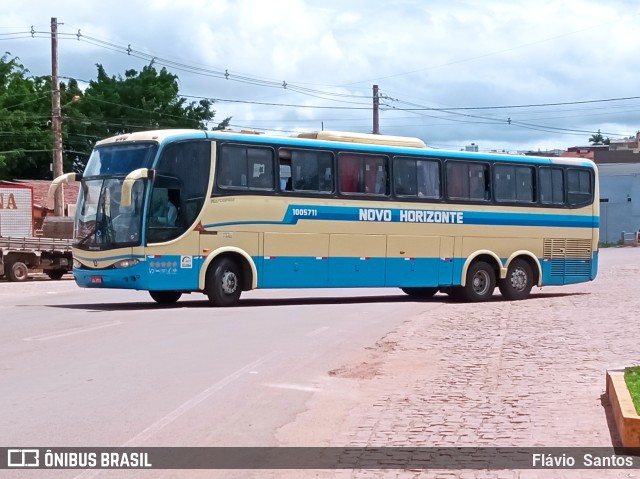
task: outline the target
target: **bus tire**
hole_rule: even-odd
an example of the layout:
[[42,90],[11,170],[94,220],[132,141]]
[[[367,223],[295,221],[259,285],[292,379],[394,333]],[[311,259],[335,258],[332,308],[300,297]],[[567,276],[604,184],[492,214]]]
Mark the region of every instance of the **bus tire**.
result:
[[506,278],[499,281],[499,289],[505,299],[510,300],[522,300],[528,297],[533,285],[533,273],[531,267],[527,261],[520,259],[514,259],[510,264],[508,268]]
[[225,307],[233,306],[238,303],[242,290],[242,284],[241,271],[236,262],[229,258],[221,258],[214,261],[207,271],[207,275],[205,288],[205,292],[212,304],[216,306]]
[[432,287],[409,287],[405,288],[401,288],[403,292],[411,297],[419,299],[428,299],[434,296],[438,292],[438,288]]
[[182,293],[177,291],[149,291],[151,298],[155,301],[160,304],[171,304],[177,302],[182,295]]
[[454,286],[456,287],[451,287],[449,288],[445,291],[447,295],[451,298],[451,300],[458,302],[458,301],[462,301],[464,300],[463,295],[463,288],[459,286]]
[[17,261],[9,264],[8,266],[6,274],[8,280],[14,282],[22,282],[28,280],[28,268],[25,263]]
[[64,275],[68,271],[64,270],[51,270],[46,272],[47,276],[52,280],[60,280]]
[[496,276],[493,267],[489,264],[483,261],[476,261],[471,264],[467,272],[465,285],[460,291],[461,299],[470,302],[480,302],[489,300],[492,296],[496,285]]

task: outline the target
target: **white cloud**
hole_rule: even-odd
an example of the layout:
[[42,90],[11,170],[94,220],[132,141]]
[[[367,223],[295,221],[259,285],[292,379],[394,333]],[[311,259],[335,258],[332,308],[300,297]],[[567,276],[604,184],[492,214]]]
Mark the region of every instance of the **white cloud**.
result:
[[[28,30],[32,24],[46,33],[51,15],[65,24],[59,30],[70,34],[77,31],[157,56],[189,65],[319,90],[326,94],[301,95],[288,88],[266,88],[177,70],[182,93],[246,101],[325,106],[369,106],[370,98],[331,97],[332,93],[371,96],[371,84],[378,83],[383,93],[400,101],[384,100],[397,110],[381,112],[381,126],[384,133],[421,137],[429,143],[459,148],[473,141],[485,149],[561,148],[583,143],[599,128],[613,136],[633,134],[640,126],[640,100],[524,109],[458,111],[478,118],[433,111],[407,112],[407,102],[434,108],[468,107],[567,102],[635,96],[640,66],[636,60],[640,40],[635,33],[640,11],[634,3],[622,0],[600,3],[589,0],[535,2],[496,0],[474,2],[462,0],[404,1],[363,0],[314,2],[302,0],[267,2],[255,0],[133,1],[108,6],[105,2],[61,0],[55,3],[40,1],[4,5],[0,33]],[[236,103],[217,103],[218,120],[230,115],[241,126],[289,130],[331,128],[371,131],[371,111],[294,108]],[[89,79],[95,77],[95,63],[102,63],[110,74],[122,74],[127,68],[139,69],[150,61],[73,40],[60,40],[61,75]],[[35,74],[48,74],[51,66],[48,39],[4,39],[0,36],[0,47],[18,57]],[[585,131],[572,134],[559,128]]]

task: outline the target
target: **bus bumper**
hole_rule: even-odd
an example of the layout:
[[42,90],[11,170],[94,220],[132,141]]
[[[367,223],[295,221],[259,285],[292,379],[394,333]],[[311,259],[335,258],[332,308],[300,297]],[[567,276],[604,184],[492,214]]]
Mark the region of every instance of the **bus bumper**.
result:
[[181,263],[181,257],[174,255],[165,255],[161,256],[154,256],[152,260],[144,260],[133,266],[126,268],[94,269],[73,267],[74,278],[78,286],[85,288],[103,288],[166,291],[197,291],[200,265],[200,259],[193,259],[188,262]]

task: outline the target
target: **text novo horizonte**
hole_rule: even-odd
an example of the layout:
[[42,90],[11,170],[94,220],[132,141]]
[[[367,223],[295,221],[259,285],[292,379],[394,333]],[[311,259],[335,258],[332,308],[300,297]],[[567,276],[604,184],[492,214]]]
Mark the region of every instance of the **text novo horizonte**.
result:
[[359,221],[367,221],[390,222],[394,221],[414,223],[442,223],[463,224],[464,221],[463,212],[457,211],[425,210],[411,210],[401,209],[394,215],[392,209],[360,208],[359,211]]

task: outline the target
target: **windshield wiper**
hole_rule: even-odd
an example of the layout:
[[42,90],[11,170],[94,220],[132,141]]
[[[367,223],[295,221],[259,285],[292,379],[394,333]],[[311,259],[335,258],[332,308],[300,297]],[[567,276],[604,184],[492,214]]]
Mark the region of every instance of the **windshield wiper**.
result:
[[96,221],[93,226],[90,230],[90,232],[77,242],[76,242],[75,246],[81,246],[86,242],[87,242],[89,238],[93,236],[97,232],[97,228],[98,224]]

